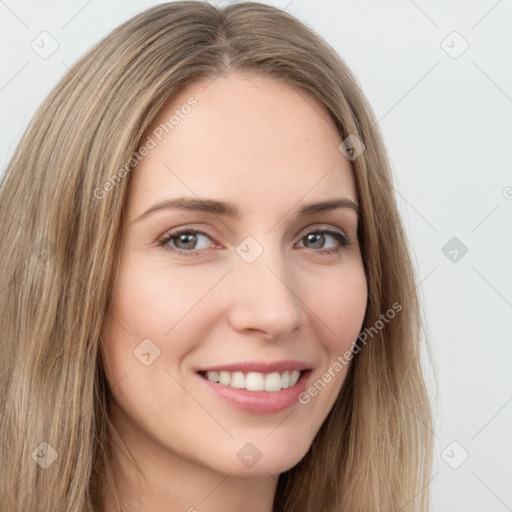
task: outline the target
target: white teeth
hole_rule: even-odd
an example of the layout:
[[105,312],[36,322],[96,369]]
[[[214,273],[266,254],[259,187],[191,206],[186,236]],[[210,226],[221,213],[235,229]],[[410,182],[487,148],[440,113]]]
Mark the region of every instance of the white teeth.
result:
[[207,377],[208,375],[208,379],[212,382],[218,383],[219,381],[219,372],[217,371],[210,371],[212,372],[208,372]]
[[231,376],[230,386],[236,388],[244,388],[246,384],[246,380],[243,373],[238,371],[237,372],[233,372]]
[[240,389],[246,389],[252,391],[264,391],[275,392],[295,385],[300,376],[300,371],[295,370],[291,372],[286,371],[282,373],[276,372],[265,374],[258,372],[249,372],[246,374],[240,371],[231,372],[225,371],[212,371],[206,372],[207,379],[215,383]]
[[231,375],[229,372],[224,371],[220,371],[219,376],[219,380],[220,384],[225,385],[230,385]]
[[254,391],[264,391],[264,378],[265,378],[263,374],[258,372],[249,372],[246,377],[246,381],[245,386],[247,390]]
[[297,370],[295,370],[291,372],[290,377],[290,387],[294,385],[297,381],[300,375],[300,372]]
[[278,391],[281,389],[282,383],[281,374],[280,376],[279,372],[275,372],[273,373],[268,374],[265,376],[264,389],[266,391]]

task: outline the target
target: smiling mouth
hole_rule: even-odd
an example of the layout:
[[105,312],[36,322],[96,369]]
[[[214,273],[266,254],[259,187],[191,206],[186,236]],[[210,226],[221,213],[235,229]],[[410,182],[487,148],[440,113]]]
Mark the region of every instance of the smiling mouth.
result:
[[199,371],[198,374],[203,378],[215,384],[232,388],[259,392],[264,391],[271,392],[275,392],[294,387],[300,379],[312,370],[296,370],[280,372],[272,372],[266,373],[250,371],[251,372],[233,371],[221,371]]

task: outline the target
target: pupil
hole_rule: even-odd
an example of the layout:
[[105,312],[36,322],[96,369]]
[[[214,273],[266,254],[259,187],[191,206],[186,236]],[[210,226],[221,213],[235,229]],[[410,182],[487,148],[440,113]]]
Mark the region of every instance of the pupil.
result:
[[320,244],[317,243],[316,248],[320,248],[323,246],[324,236],[323,234],[319,234],[312,233],[306,236],[309,242],[313,242],[314,243],[320,241]]
[[196,236],[193,234],[183,234],[179,236],[179,243],[183,242],[186,246],[187,247],[180,247],[184,249],[189,249],[193,248],[194,245],[196,240]]

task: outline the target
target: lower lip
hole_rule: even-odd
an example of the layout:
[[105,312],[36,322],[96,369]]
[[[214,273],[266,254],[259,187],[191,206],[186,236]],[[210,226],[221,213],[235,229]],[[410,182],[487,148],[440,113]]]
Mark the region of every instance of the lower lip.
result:
[[297,403],[299,395],[305,391],[307,383],[311,370],[308,370],[301,373],[301,375],[294,386],[273,392],[265,391],[250,391],[246,389],[240,389],[227,386],[212,382],[198,374],[199,378],[208,389],[227,402],[231,405],[245,412],[258,415],[265,414],[273,414],[287,409]]

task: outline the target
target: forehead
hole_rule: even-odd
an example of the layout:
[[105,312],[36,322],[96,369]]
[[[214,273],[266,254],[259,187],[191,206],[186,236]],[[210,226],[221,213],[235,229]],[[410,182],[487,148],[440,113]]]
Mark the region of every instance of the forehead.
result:
[[129,209],[135,216],[142,209],[157,200],[184,195],[219,198],[239,202],[243,211],[268,211],[273,206],[278,206],[281,211],[298,203],[341,196],[357,201],[354,180],[349,162],[338,149],[341,138],[326,111],[309,95],[277,80],[257,75],[243,75],[231,73],[191,84],[164,107],[152,124],[143,142],[152,147],[132,172],[130,179]]

